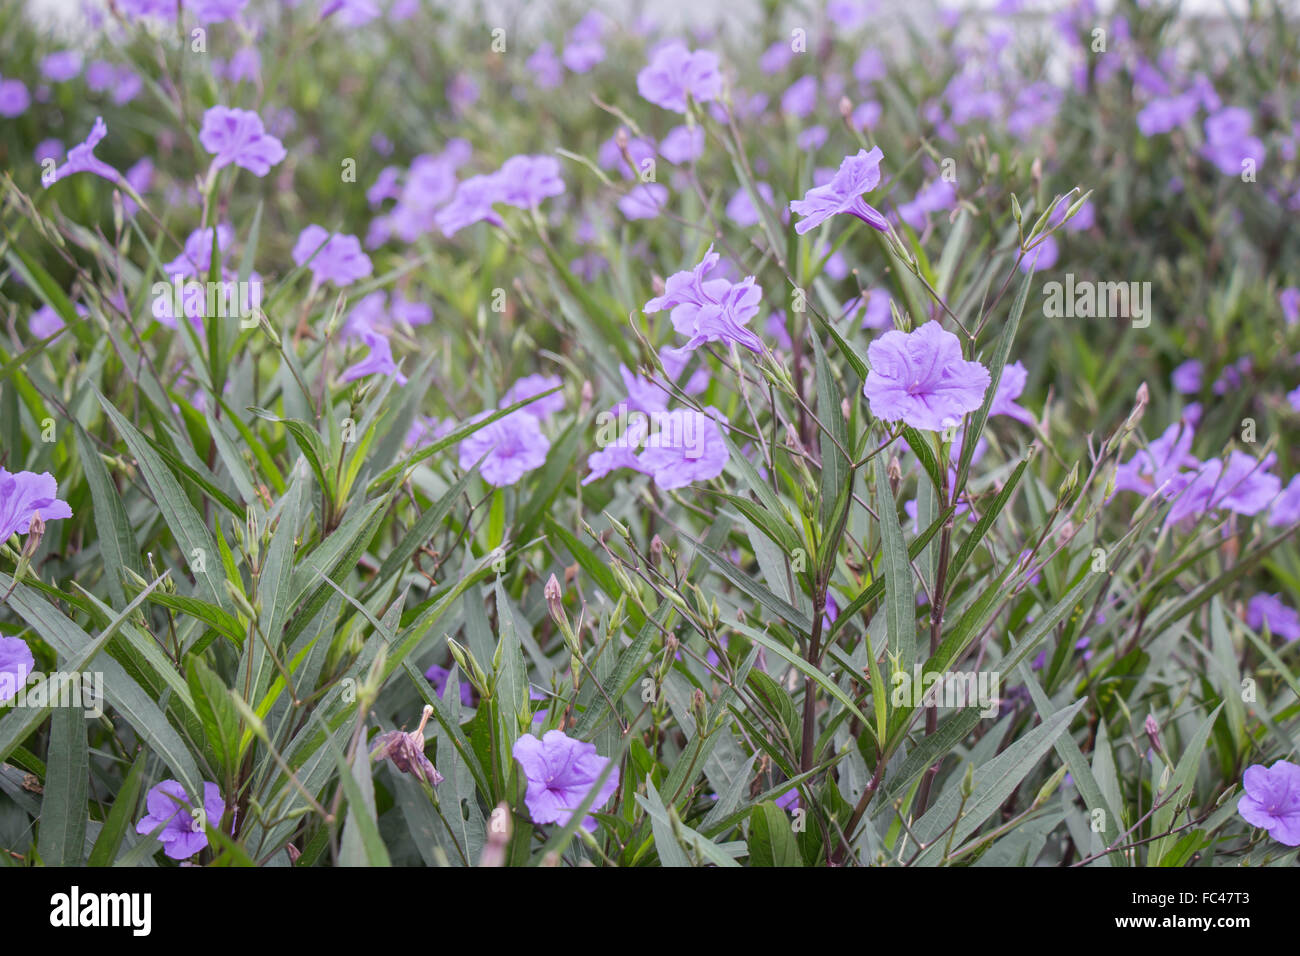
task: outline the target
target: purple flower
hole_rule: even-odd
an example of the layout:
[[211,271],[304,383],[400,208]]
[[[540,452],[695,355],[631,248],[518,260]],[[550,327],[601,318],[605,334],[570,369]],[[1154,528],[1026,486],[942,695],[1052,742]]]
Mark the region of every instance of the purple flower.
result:
[[787,40],[781,39],[772,43],[759,57],[758,64],[761,70],[768,75],[779,73],[787,67],[794,57],[793,44]]
[[362,26],[378,17],[381,12],[377,4],[370,0],[326,0],[322,7],[321,18],[323,20],[337,13],[339,23],[348,27],[358,27]]
[[1006,415],[1026,425],[1033,426],[1037,422],[1031,412],[1015,403],[1023,392],[1027,379],[1027,370],[1022,362],[1018,361],[1004,367],[993,402],[990,407],[990,415]]
[[35,661],[28,645],[21,638],[0,636],[0,704],[12,699],[24,685],[35,667]]
[[963,415],[980,408],[991,379],[988,371],[978,362],[963,360],[959,340],[934,320],[907,334],[893,329],[870,344],[867,355],[871,366],[864,389],[872,414],[887,422],[902,421],[919,430],[940,431],[960,424]]
[[810,152],[814,152],[826,143],[828,136],[828,132],[825,126],[819,124],[811,127],[801,132],[796,139],[796,144],[799,149]]
[[669,193],[665,186],[655,183],[642,183],[635,186],[617,202],[617,207],[628,220],[648,219],[657,217],[667,205]]
[[705,134],[703,128],[698,126],[692,127],[682,125],[672,129],[659,144],[659,151],[668,162],[675,164],[684,164],[696,160],[703,154],[705,145]]
[[65,328],[65,323],[51,307],[47,305],[42,307],[32,314],[29,320],[28,327],[31,334],[38,339],[45,339]]
[[139,820],[136,827],[137,834],[147,835],[162,826],[157,838],[164,846],[165,855],[174,860],[186,860],[209,845],[205,826],[218,827],[225,810],[225,803],[217,784],[205,781],[202,811],[192,807],[183,786],[175,780],[164,780],[150,790],[146,798],[146,815]]
[[637,80],[638,91],[648,101],[663,108],[680,113],[686,113],[688,96],[698,103],[710,102],[722,93],[722,79],[716,54],[705,50],[691,52],[684,44],[674,42],[661,47],[655,53],[649,64],[638,73]]
[[1246,792],[1238,802],[1238,812],[1248,824],[1265,829],[1273,839],[1287,846],[1300,846],[1300,765],[1280,759],[1268,768],[1258,763],[1246,769],[1243,778],[1243,786]]
[[399,384],[406,384],[408,378],[399,371],[393,358],[389,341],[381,332],[367,330],[362,332],[360,337],[370,350],[368,356],[345,370],[341,377],[341,382],[349,382],[376,374],[393,376]]
[[500,190],[500,201],[515,207],[527,209],[537,206],[544,199],[562,194],[565,190],[565,185],[560,175],[560,164],[554,157],[519,155],[507,160],[496,174]]
[[30,95],[25,84],[18,79],[0,80],[0,116],[11,118],[17,117],[26,111],[31,101]]
[[647,436],[645,449],[638,457],[638,469],[651,475],[656,485],[665,490],[679,488],[694,482],[715,478],[722,473],[729,459],[729,453],[721,429],[714,418],[725,420],[716,409],[708,408],[712,416],[690,409],[679,409],[658,415],[655,420],[656,430]]
[[885,78],[887,74],[887,66],[880,52],[873,48],[867,48],[859,56],[853,65],[853,73],[855,78],[861,86],[867,86],[872,83]]
[[425,754],[424,728],[433,711],[432,706],[426,705],[418,728],[411,732],[396,730],[377,735],[369,753],[372,760],[390,759],[399,771],[412,775],[430,786],[436,786],[443,782],[443,777]]
[[563,81],[563,69],[560,61],[555,55],[553,46],[548,42],[544,42],[538,48],[527,60],[525,66],[533,74],[536,85],[541,89],[553,89],[561,85]]
[[185,7],[193,12],[198,22],[205,24],[221,22],[236,19],[248,2],[248,0],[186,0]]
[[665,295],[650,299],[643,310],[648,314],[671,308],[671,321],[676,331],[691,337],[684,347],[694,349],[709,341],[719,341],[740,345],[761,354],[763,346],[759,337],[745,326],[757,315],[762,292],[752,276],[734,284],[726,279],[704,279],[717,265],[721,257],[710,246],[701,262],[692,270],[680,272],[669,277],[665,284]]
[[33,517],[38,516],[45,522],[73,517],[69,504],[59,499],[56,479],[48,472],[38,474],[27,471],[11,473],[0,467],[0,542],[5,542],[12,534],[27,534]]
[[937,180],[919,190],[914,199],[898,207],[898,217],[919,233],[924,227],[929,213],[950,209],[958,201],[955,187],[952,183],[944,180]]
[[1300,614],[1281,600],[1280,595],[1260,593],[1253,596],[1248,604],[1245,623],[1258,632],[1266,623],[1271,633],[1288,641],[1300,640]]
[[859,298],[859,302],[865,301],[865,312],[861,327],[865,329],[888,330],[894,327],[891,305],[893,299],[886,290],[882,289],[869,290]]
[[[640,416],[629,416],[628,426],[622,435],[599,450],[590,454],[586,462],[591,472],[581,481],[584,486],[604,477],[613,471],[626,468],[639,472],[644,471],[636,454],[648,434],[648,419]],[[629,395],[628,407],[635,407]]]
[[85,141],[69,150],[65,163],[59,167],[49,176],[43,178],[46,188],[70,175],[81,172],[88,172],[106,179],[115,184],[121,182],[121,176],[115,169],[94,156],[94,149],[107,134],[107,127],[101,117],[97,117],[90,133]]
[[492,208],[494,203],[502,200],[503,192],[501,180],[496,174],[475,176],[462,181],[457,187],[451,201],[436,214],[435,221],[444,235],[450,237],[461,229],[484,220],[497,227],[503,225],[503,220]]
[[[433,665],[425,673],[426,679],[434,686],[435,694],[440,700],[444,698],[449,684],[450,670],[439,665]],[[474,707],[474,694],[472,686],[466,681],[462,680],[458,682],[459,688],[459,696],[461,704],[466,707]]]
[[[550,375],[532,374],[517,380],[505,394],[499,403],[499,408],[504,408],[562,385],[560,376]],[[524,411],[540,420],[544,420],[554,413],[562,411],[565,405],[565,400],[562,392],[555,393],[524,406],[520,411]]]
[[790,85],[783,94],[781,100],[781,107],[782,111],[797,118],[804,118],[811,114],[816,107],[818,92],[818,82],[816,77],[811,75],[799,78]]
[[1225,175],[1239,176],[1249,161],[1257,168],[1262,165],[1265,157],[1265,146],[1259,139],[1250,135],[1252,117],[1248,111],[1240,107],[1225,107],[1205,120],[1206,143],[1202,149],[1202,155],[1214,165]]
[[1168,517],[1169,522],[1177,522],[1195,515],[1202,515],[1212,510],[1227,510],[1237,514],[1249,516],[1265,510],[1281,491],[1281,480],[1268,472],[1276,456],[1272,454],[1261,461],[1242,451],[1233,450],[1225,467],[1223,460],[1215,459],[1205,462],[1195,471],[1176,476],[1164,490],[1165,498],[1175,498]]
[[[533,823],[558,823],[565,826],[576,811],[592,792],[611,760],[599,755],[594,745],[575,740],[559,730],[549,730],[539,739],[530,734],[519,737],[512,749],[513,756],[520,766],[526,781],[525,803]],[[590,810],[602,808],[617,791],[619,783],[619,767],[613,766],[591,802]],[[595,818],[588,816],[581,825],[590,832],[596,829]]]
[[262,120],[258,114],[252,111],[213,106],[205,112],[199,138],[204,149],[214,154],[213,169],[219,169],[233,163],[262,178],[285,158],[286,151],[279,139],[265,132]]
[[1280,291],[1278,300],[1288,326],[1300,321],[1300,288],[1288,287]]
[[774,801],[777,807],[787,812],[794,812],[800,808],[800,796],[797,788],[792,788]]
[[52,82],[63,82],[73,79],[81,73],[83,60],[79,52],[72,50],[65,50],[52,53],[43,58],[40,64],[41,73],[48,80]]
[[[598,165],[603,169],[616,171],[626,180],[636,179],[642,170],[649,168],[649,161],[653,161],[656,151],[653,141],[643,138],[630,136],[624,128],[620,128],[619,134],[611,137],[601,144],[598,153]],[[625,139],[625,147],[620,146],[620,136]]]
[[835,175],[828,184],[811,188],[802,200],[790,202],[791,211],[804,217],[794,228],[801,236],[834,215],[842,213],[853,215],[880,231],[888,231],[888,224],[884,217],[862,199],[863,194],[876,188],[880,180],[880,164],[883,158],[881,149],[877,147],[868,152],[864,149],[844,159]]
[[[147,156],[141,158],[126,171],[124,179],[137,194],[143,196],[149,189],[152,183],[155,169],[153,161]],[[129,217],[133,216],[139,207],[134,200],[127,196],[123,198],[124,214]]]
[[1190,422],[1184,420],[1171,424],[1160,437],[1149,443],[1146,448],[1138,450],[1129,461],[1117,466],[1114,489],[1132,491],[1145,495],[1178,481],[1184,467],[1198,467],[1200,463],[1190,452],[1194,437],[1194,431]]
[[480,474],[488,484],[498,487],[516,484],[526,473],[544,465],[551,444],[542,432],[538,418],[521,409],[486,425],[462,440],[459,446],[459,466],[467,471],[481,458]]
[[[190,278],[205,279],[211,268],[211,259],[214,241],[214,228],[197,229],[187,237],[182,255],[163,266],[165,275],[169,277],[179,275]],[[223,262],[234,240],[234,230],[229,224],[219,224],[215,229],[217,250],[221,255]]]
[[1147,137],[1168,133],[1190,121],[1197,111],[1198,103],[1195,96],[1188,94],[1181,94],[1173,97],[1158,97],[1152,100],[1137,113],[1137,124],[1140,132]]
[[372,271],[372,262],[361,249],[360,242],[355,235],[331,234],[322,226],[311,224],[302,230],[292,252],[293,261],[300,266],[306,264],[313,275],[315,283],[331,282],[339,286],[344,286],[370,275]]
[[826,11],[829,20],[842,31],[853,31],[865,23],[869,14],[868,4],[863,0],[827,0]]
[[1203,363],[1196,359],[1189,359],[1175,368],[1171,376],[1171,382],[1175,390],[1182,394],[1196,394],[1200,392],[1203,382]]
[[[1289,484],[1278,496],[1271,509],[1268,524],[1272,526],[1287,525],[1300,521],[1300,473],[1293,476]],[[1295,394],[1300,405],[1300,387]]]
[[[752,200],[748,190],[742,187],[730,199],[725,209],[725,214],[737,227],[748,228],[756,225],[761,221],[759,212]],[[774,196],[771,186],[765,182],[756,182],[755,188],[760,197],[766,205],[770,206],[774,205]]]
[[562,54],[563,65],[572,72],[581,74],[588,72],[606,58],[606,51],[604,46],[599,40],[581,40],[575,41],[571,39],[566,45]]
[[1059,259],[1059,247],[1055,235],[1047,234],[1034,240],[1032,245],[1021,260],[1019,265],[1020,271],[1027,273],[1031,270],[1040,271],[1053,268]]

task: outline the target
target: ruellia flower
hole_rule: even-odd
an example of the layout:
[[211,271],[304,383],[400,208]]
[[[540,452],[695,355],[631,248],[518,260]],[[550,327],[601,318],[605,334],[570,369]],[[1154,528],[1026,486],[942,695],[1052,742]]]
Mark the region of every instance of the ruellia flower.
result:
[[31,97],[26,85],[21,80],[0,78],[0,117],[13,118],[21,115],[29,108],[31,101]]
[[887,422],[901,421],[918,430],[939,431],[959,425],[963,416],[981,406],[991,380],[988,370],[980,363],[963,359],[959,340],[934,320],[908,333],[892,329],[870,344],[867,356],[871,366],[864,389],[872,414]]
[[1287,846],[1300,846],[1300,765],[1280,759],[1268,768],[1258,763],[1248,767],[1243,776],[1243,786],[1246,792],[1240,799],[1237,806],[1239,814],[1249,825],[1267,830],[1272,839]]
[[1226,464],[1218,458],[1204,462],[1194,472],[1185,472],[1175,477],[1164,487],[1165,498],[1174,499],[1168,517],[1171,523],[1206,515],[1211,511],[1222,510],[1245,516],[1255,515],[1269,507],[1281,492],[1281,480],[1268,472],[1277,458],[1272,452],[1261,461],[1242,451],[1232,450]]
[[1146,494],[1163,487],[1176,480],[1185,467],[1197,468],[1201,462],[1190,453],[1195,434],[1192,424],[1185,420],[1171,424],[1160,437],[1149,443],[1146,447],[1135,452],[1131,459],[1117,467],[1114,485],[1116,491],[1126,490]]
[[218,105],[210,108],[205,112],[199,138],[202,148],[215,155],[211,166],[215,170],[233,164],[262,177],[287,156],[286,151],[279,139],[265,132],[262,118],[253,111],[229,108]]
[[865,149],[845,158],[828,184],[811,188],[802,200],[790,202],[791,211],[804,218],[795,225],[796,232],[802,235],[838,213],[853,215],[881,232],[888,231],[888,222],[882,214],[864,201],[863,195],[877,187],[881,179],[880,165],[884,154],[877,146],[869,152]]
[[746,326],[758,314],[762,291],[751,275],[738,284],[722,278],[706,278],[718,265],[720,257],[710,246],[701,262],[693,269],[677,273],[665,280],[665,295],[651,298],[642,310],[649,315],[668,308],[673,326],[680,333],[690,337],[684,348],[695,349],[711,340],[742,346],[756,353],[762,353],[762,340]]
[[146,815],[137,822],[136,832],[146,836],[161,826],[157,839],[163,844],[165,853],[170,859],[181,860],[187,859],[208,846],[208,838],[204,826],[219,827],[226,806],[217,783],[204,782],[203,808],[193,808],[183,786],[175,780],[164,780],[150,790],[146,798]]
[[668,203],[669,191],[665,186],[657,183],[642,183],[635,186],[617,202],[618,209],[629,220],[651,219],[660,215]]
[[[459,467],[467,470],[482,458],[480,474],[487,483],[499,487],[515,484],[527,473],[543,465],[550,449],[550,441],[542,431],[538,419],[522,408],[490,423],[462,440],[459,447]],[[487,413],[481,413],[478,417],[483,418]]]
[[436,786],[443,782],[443,777],[425,754],[425,742],[424,729],[433,711],[432,705],[425,705],[420,722],[416,730],[409,732],[395,730],[377,735],[371,747],[370,754],[372,760],[389,759],[399,771],[410,774],[430,786]]
[[389,340],[381,331],[367,330],[361,333],[360,338],[369,350],[369,354],[363,359],[346,369],[341,376],[341,382],[350,382],[376,374],[393,376],[398,384],[406,384],[408,378],[400,372],[393,358]]
[[[512,753],[526,779],[525,803],[532,821],[539,824],[552,823],[566,824],[595,787],[610,760],[599,755],[595,745],[571,738],[560,730],[549,730],[540,739],[530,734],[520,737],[513,746]],[[595,810],[603,808],[619,787],[619,767],[613,766],[588,809]],[[596,829],[596,820],[589,815],[581,825],[590,832]]]
[[461,229],[480,221],[485,221],[497,226],[503,225],[503,220],[493,209],[493,204],[503,200],[503,189],[500,177],[494,174],[475,176],[462,181],[457,187],[451,201],[437,212],[435,219],[437,226],[448,238]]
[[86,140],[68,151],[65,162],[54,170],[50,175],[42,177],[43,184],[46,188],[71,175],[82,172],[89,172],[116,184],[121,182],[122,177],[116,169],[100,160],[94,154],[94,148],[107,136],[107,127],[101,117],[96,117],[92,130]]
[[1247,606],[1246,622],[1252,629],[1261,630],[1266,623],[1271,633],[1289,642],[1300,639],[1300,613],[1282,601],[1280,595],[1260,593],[1253,596]]
[[210,272],[215,230],[215,244],[223,263],[231,248],[234,240],[234,229],[228,224],[219,224],[218,226],[195,230],[187,237],[182,254],[163,266],[164,274],[169,278],[178,274],[184,277],[205,279]]
[[[505,393],[499,403],[499,407],[504,408],[562,385],[559,376],[552,375],[532,374],[518,379]],[[555,413],[564,410],[565,402],[563,393],[558,391],[524,406],[521,410],[541,420],[545,420]]]
[[665,109],[680,113],[686,113],[688,98],[698,103],[710,102],[722,93],[722,79],[717,55],[708,50],[690,51],[684,44],[673,42],[657,48],[648,65],[639,72],[637,78],[637,90],[648,101]]
[[539,205],[544,199],[562,194],[565,190],[565,184],[560,175],[560,164],[554,157],[519,155],[507,160],[496,174],[499,184],[499,201],[514,207],[528,209]]
[[651,476],[657,486],[665,490],[683,487],[694,482],[715,478],[723,472],[729,459],[729,452],[718,421],[726,421],[719,411],[710,407],[704,412],[687,409],[677,409],[655,417],[655,427],[646,439],[645,448],[638,457],[638,468]]
[[312,224],[302,230],[292,252],[293,261],[300,266],[306,264],[317,283],[332,282],[340,287],[371,275],[373,267],[370,258],[362,251],[360,243],[356,236],[330,233],[320,225]]
[[1023,393],[1027,380],[1028,372],[1022,361],[1017,362],[1004,366],[997,390],[989,411],[990,415],[1006,415],[1026,425],[1033,426],[1036,420],[1032,413],[1015,402]]
[[0,467],[0,542],[7,540],[12,534],[28,534],[32,519],[38,516],[45,522],[73,517],[69,504],[59,499],[56,479],[48,472],[38,474],[27,471],[11,473]]
[[16,696],[19,689],[23,687],[35,667],[35,660],[28,645],[21,638],[0,636],[0,705]]

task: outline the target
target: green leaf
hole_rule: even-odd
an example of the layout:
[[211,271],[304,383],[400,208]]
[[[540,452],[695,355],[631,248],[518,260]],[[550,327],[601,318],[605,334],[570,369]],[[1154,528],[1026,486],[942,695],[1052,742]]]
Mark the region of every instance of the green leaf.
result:
[[53,709],[47,766],[41,810],[38,848],[42,861],[48,866],[80,866],[83,860],[87,823],[87,802],[89,782],[89,754],[86,717],[82,709],[74,706],[60,706]]
[[749,858],[751,865],[758,867],[803,867],[803,860],[788,817],[773,801],[764,801],[753,808],[750,815]]

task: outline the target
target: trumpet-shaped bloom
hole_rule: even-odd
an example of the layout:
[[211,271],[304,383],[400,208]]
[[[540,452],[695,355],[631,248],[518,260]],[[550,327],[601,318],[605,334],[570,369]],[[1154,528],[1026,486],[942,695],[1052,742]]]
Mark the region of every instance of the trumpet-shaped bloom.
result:
[[517,155],[507,160],[496,174],[499,180],[500,194],[499,201],[518,208],[533,208],[546,198],[563,194],[566,185],[560,175],[560,164],[554,157],[542,156]]
[[1267,769],[1260,763],[1247,768],[1243,777],[1243,785],[1246,792],[1238,802],[1238,812],[1248,824],[1265,829],[1273,839],[1287,846],[1300,846],[1300,765],[1280,759]]
[[1260,593],[1253,596],[1247,607],[1246,622],[1252,629],[1261,630],[1266,623],[1271,633],[1289,641],[1300,639],[1300,614],[1294,609],[1281,600],[1280,595]]
[[365,358],[346,369],[341,376],[341,382],[349,382],[376,374],[394,376],[398,384],[406,384],[408,378],[400,372],[393,358],[389,341],[381,332],[366,330],[361,333],[361,339],[369,347],[369,354]]
[[320,225],[312,224],[303,229],[294,247],[292,254],[295,263],[300,266],[306,264],[317,282],[332,282],[340,287],[370,275],[373,267],[370,258],[362,251],[360,241],[354,235],[332,234]]
[[16,696],[19,689],[23,687],[35,667],[35,660],[27,644],[21,638],[0,636],[0,705]]
[[938,431],[959,425],[964,414],[980,408],[991,379],[988,370],[980,363],[963,359],[959,339],[932,320],[909,333],[890,330],[869,345],[868,356],[871,366],[864,389],[872,414],[885,421],[902,421],[919,430]]
[[499,487],[516,484],[526,473],[544,465],[551,444],[541,430],[539,420],[522,409],[500,418],[466,437],[459,445],[459,463],[461,468],[467,470],[482,458],[480,473],[487,483]]
[[[571,738],[559,730],[550,730],[540,739],[530,734],[519,737],[511,750],[526,779],[525,803],[533,822],[567,824],[575,812],[592,792],[610,760],[598,754],[595,745]],[[614,766],[595,795],[589,810],[601,809],[617,791],[619,782],[619,768]],[[581,824],[589,831],[595,831],[595,819],[589,816]]]
[[69,150],[65,163],[58,167],[47,177],[43,177],[43,183],[47,188],[62,179],[79,172],[89,172],[116,184],[120,182],[122,177],[118,171],[94,155],[94,148],[107,136],[107,127],[101,117],[96,117],[92,130],[85,141]]
[[737,344],[759,354],[762,350],[762,340],[746,326],[758,313],[762,290],[751,276],[736,284],[724,278],[706,279],[718,264],[721,257],[710,247],[702,260],[694,269],[677,273],[666,280],[664,295],[653,298],[645,304],[644,310],[648,315],[669,308],[672,324],[677,331],[690,337],[684,348],[694,349],[710,340]]
[[265,132],[263,121],[257,113],[247,110],[233,109],[218,105],[210,108],[205,112],[199,139],[203,148],[214,155],[213,168],[218,169],[234,164],[262,177],[287,157],[286,151],[279,139]]
[[656,485],[665,491],[717,477],[722,473],[729,459],[729,453],[720,427],[714,418],[726,421],[717,410],[710,408],[707,414],[690,409],[678,409],[655,417],[656,429],[647,437],[645,450],[638,456],[638,469],[651,475]]
[[170,859],[185,860],[209,845],[205,825],[217,828],[225,811],[225,802],[216,783],[204,782],[203,808],[193,808],[183,786],[175,780],[165,780],[151,789],[146,798],[146,815],[138,821],[136,828],[138,834],[147,835],[159,827],[164,827],[156,837],[164,846],[164,852]]
[[38,474],[27,471],[11,473],[0,467],[0,542],[7,540],[12,534],[28,534],[33,517],[38,516],[45,522],[73,517],[69,504],[59,499],[56,479],[48,472]]
[[679,113],[686,113],[688,97],[698,103],[710,102],[722,93],[722,81],[717,55],[710,51],[703,50],[691,52],[684,44],[674,42],[661,47],[655,53],[651,61],[637,76],[637,87],[642,96],[651,103]]
[[882,150],[878,146],[869,152],[865,149],[845,158],[829,183],[810,189],[803,199],[790,202],[791,211],[803,217],[795,226],[796,232],[802,235],[835,215],[843,213],[855,216],[879,231],[888,231],[888,222],[881,213],[866,203],[862,195],[876,188],[881,179],[880,164],[883,158]]

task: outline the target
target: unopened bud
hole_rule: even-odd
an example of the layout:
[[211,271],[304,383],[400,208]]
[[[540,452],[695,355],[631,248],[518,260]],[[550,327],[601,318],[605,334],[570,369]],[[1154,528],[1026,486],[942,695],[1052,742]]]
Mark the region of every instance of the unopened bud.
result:
[[45,530],[45,525],[38,511],[31,516],[27,536],[21,554],[23,559],[30,561],[39,547]]

